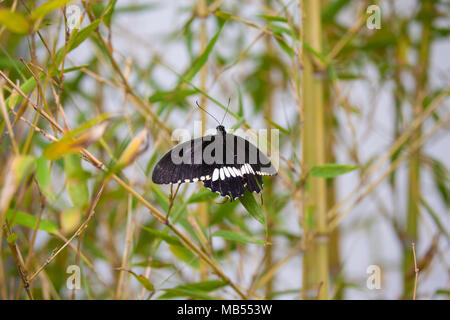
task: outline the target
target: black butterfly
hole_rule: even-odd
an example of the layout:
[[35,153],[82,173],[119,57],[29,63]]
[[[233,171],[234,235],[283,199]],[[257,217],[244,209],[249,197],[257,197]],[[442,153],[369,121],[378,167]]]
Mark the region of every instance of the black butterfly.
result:
[[229,197],[232,201],[243,196],[245,188],[252,192],[260,193],[263,186],[262,175],[276,175],[276,170],[267,157],[254,145],[245,139],[233,134],[226,133],[224,126],[219,124],[216,135],[208,135],[179,144],[169,151],[156,165],[152,175],[153,182],[159,184],[170,184],[202,181],[205,187],[225,197]]

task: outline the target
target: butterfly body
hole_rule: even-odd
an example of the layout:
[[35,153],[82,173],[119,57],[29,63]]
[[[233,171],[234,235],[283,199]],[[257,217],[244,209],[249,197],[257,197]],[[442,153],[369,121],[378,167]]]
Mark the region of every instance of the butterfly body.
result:
[[179,144],[165,154],[155,167],[152,177],[153,182],[159,184],[170,184],[194,182],[201,181],[208,189],[232,200],[242,197],[246,188],[252,192],[260,193],[263,186],[262,175],[275,175],[276,171],[266,156],[255,146],[247,140],[235,135],[227,133],[223,125],[218,125],[216,134],[202,137]]

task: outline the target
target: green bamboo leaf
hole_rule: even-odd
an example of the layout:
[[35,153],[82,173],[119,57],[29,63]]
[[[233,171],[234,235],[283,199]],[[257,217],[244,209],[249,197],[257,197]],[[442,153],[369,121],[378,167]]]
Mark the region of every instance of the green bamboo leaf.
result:
[[117,0],[110,0],[107,6],[106,7],[104,14],[103,21],[106,26],[110,27],[111,23],[112,16],[114,12],[116,3],[117,3]]
[[49,166],[49,162],[46,158],[42,157],[39,157],[36,162],[36,179],[40,188],[41,192],[48,198],[53,201],[54,197],[51,184],[51,174]]
[[149,291],[154,291],[154,287],[150,280],[148,279],[143,275],[139,275],[132,271],[127,269],[119,269],[127,272],[131,274],[143,287]]
[[291,57],[295,56],[295,53],[293,49],[283,41],[279,40],[281,39],[276,38],[277,43],[280,45],[281,49],[285,52]]
[[[15,107],[19,103],[23,101],[23,97],[15,91],[5,100],[6,105],[11,109]],[[36,88],[36,80],[34,77],[30,77],[20,86],[20,90],[26,95]],[[64,69],[62,72],[65,73],[78,70],[87,66],[88,65],[80,65],[82,66],[77,66],[69,68]],[[60,70],[53,70],[50,74],[50,76],[54,76],[61,73]],[[43,72],[39,72],[39,78],[42,82],[46,76]]]
[[144,11],[161,7],[161,3],[144,3],[142,4],[134,4],[123,6],[119,6],[115,8],[114,12],[117,13],[135,13],[133,12],[141,13]]
[[66,183],[68,192],[73,205],[76,207],[84,208],[88,203],[89,201],[89,195],[87,183],[86,179],[88,174],[82,169],[81,160],[79,156],[74,154],[70,154],[65,156],[64,157],[64,168],[66,175]]
[[167,102],[178,103],[184,100],[188,97],[198,93],[197,90],[189,89],[176,88],[175,90],[165,91],[159,91],[155,92],[152,96],[150,96],[149,100],[151,103],[162,102]]
[[0,24],[4,26],[7,29],[14,33],[21,34],[28,34],[31,29],[31,25],[27,18],[19,12],[15,11],[11,11],[7,9],[0,9]]
[[255,239],[251,237],[231,231],[225,230],[220,230],[215,232],[210,236],[213,237],[220,237],[231,241],[235,241],[240,242],[246,244],[253,244],[264,245],[271,244],[262,240],[256,239]]
[[448,289],[439,289],[435,291],[435,294],[438,295],[444,295],[450,297],[450,290]]
[[327,65],[329,64],[326,56],[323,54],[317,51],[313,48],[305,41],[303,41],[303,45],[305,49],[311,53],[316,57],[323,63]]
[[435,185],[446,207],[450,207],[450,185],[448,177],[449,177],[449,172],[444,163],[443,163],[436,159],[431,159],[432,163],[432,169],[434,180]]
[[146,231],[152,235],[156,238],[160,239],[164,241],[170,245],[181,246],[182,246],[182,243],[175,237],[170,235],[166,232],[162,232],[158,230],[142,226],[142,229]]
[[210,41],[200,56],[196,58],[196,59],[192,64],[192,66],[188,72],[184,75],[185,80],[190,81],[194,78],[194,77],[200,70],[207,61],[210,54],[212,50],[226,23],[224,22],[214,36]]
[[190,297],[196,299],[217,299],[206,294],[210,292],[217,290],[227,285],[224,281],[218,280],[209,280],[195,283],[191,283],[177,286],[173,288],[163,289],[166,293],[157,299],[168,299],[178,297]]
[[[7,213],[7,218],[9,223],[13,223],[18,224],[31,229],[36,229],[37,218],[31,214],[20,211],[9,209]],[[48,219],[42,219],[39,221],[39,225],[38,229],[46,232],[52,234],[56,234],[58,231],[58,227],[57,223],[52,220]]]
[[69,40],[67,43],[66,48],[64,46],[60,48],[57,52],[55,56],[55,64],[57,68],[60,65],[65,54],[67,54],[79,46],[83,42],[96,30],[98,26],[102,19],[97,19],[90,24],[84,28],[80,30],[76,29],[73,30]]
[[322,11],[321,18],[323,22],[327,23],[331,23],[339,12],[351,1],[349,0],[332,0],[334,1],[329,1],[325,3],[325,6]]
[[222,19],[226,21],[230,19],[232,16],[232,14],[225,12],[217,10],[215,13],[215,15]]
[[266,220],[261,208],[257,203],[252,193],[246,189],[245,188],[244,196],[240,198],[239,199],[242,204],[250,215],[259,222],[267,229]]
[[187,201],[189,203],[194,203],[203,202],[209,200],[218,196],[216,193],[212,193],[210,190],[206,189],[202,189],[192,195],[191,195]]
[[266,117],[266,121],[274,127],[286,134],[290,134],[290,131],[287,129],[281,126],[270,119]]
[[30,17],[32,20],[36,20],[43,17],[49,13],[51,11],[59,8],[62,7],[69,2],[73,1],[71,0],[52,0],[44,3],[40,6],[33,10],[31,14],[30,13]]
[[[150,263],[151,268],[161,269],[164,268],[173,267],[173,264],[160,261],[161,260],[152,259],[151,264]],[[139,267],[144,267],[142,268],[148,267],[149,263],[148,259],[143,261],[139,261],[139,262],[132,263],[132,266]]]
[[434,222],[438,228],[447,238],[448,239],[450,239],[449,233],[447,231],[444,226],[441,222],[438,215],[432,207],[425,199],[421,197],[420,200],[421,203],[431,217]]
[[179,288],[181,289],[163,289],[166,293],[157,298],[160,299],[169,299],[179,297],[189,297],[193,299],[202,300],[218,300],[218,298],[213,297],[201,291],[183,288]]
[[188,265],[195,269],[199,269],[200,265],[199,261],[196,256],[195,256],[187,249],[183,247],[170,245],[169,250],[179,259]]
[[110,116],[107,114],[102,114],[85,122],[79,127],[68,132],[59,140],[52,143],[45,148],[43,155],[50,160],[55,160],[60,158],[67,154],[78,153],[83,148],[85,148],[101,139],[106,128],[107,123],[101,123]]
[[257,15],[257,16],[269,21],[275,21],[288,23],[288,19],[283,17],[270,15],[260,14]]
[[71,233],[76,230],[76,229],[79,225],[83,214],[79,207],[75,207],[71,208],[68,208],[64,210],[60,213],[60,220],[61,230],[64,234],[68,234]]
[[134,276],[138,281],[141,285],[149,291],[154,291],[154,287],[152,283],[143,275],[134,275],[133,273]]
[[18,237],[16,233],[12,233],[10,234],[9,234],[7,238],[7,242],[10,244],[14,244],[17,241]]
[[29,156],[19,155],[21,156],[16,156],[13,161],[12,168],[12,169],[14,176],[14,181],[17,187],[18,184],[19,185],[22,180],[27,178],[31,173],[33,171],[35,162],[35,158],[33,156]]
[[338,176],[352,171],[358,168],[358,166],[351,165],[335,164],[324,164],[326,165],[317,166],[313,167],[310,171],[311,175],[315,177],[324,178],[333,178]]

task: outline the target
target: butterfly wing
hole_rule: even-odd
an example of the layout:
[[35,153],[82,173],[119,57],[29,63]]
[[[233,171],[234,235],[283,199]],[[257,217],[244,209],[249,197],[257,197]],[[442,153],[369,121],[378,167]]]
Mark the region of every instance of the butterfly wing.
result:
[[224,160],[222,165],[215,165],[210,179],[203,182],[205,187],[224,196],[228,196],[232,200],[243,196],[246,187],[252,192],[260,193],[263,187],[262,175],[274,175],[277,173],[270,161],[257,147],[247,140],[232,134],[226,134],[225,138],[226,142],[223,147],[224,149]]
[[162,159],[156,165],[152,175],[153,182],[159,184],[180,183],[202,181],[205,187],[233,200],[243,196],[246,187],[252,192],[260,193],[263,185],[261,175],[273,175],[277,172],[267,157],[255,146],[247,140],[235,135],[219,133],[215,135],[198,138],[179,144],[164,155]]
[[198,160],[202,154],[202,150],[213,140],[210,135],[203,137],[184,142],[176,146],[166,153],[156,165],[152,175],[152,182],[159,184],[166,184],[202,181],[210,178],[214,168],[210,165]]

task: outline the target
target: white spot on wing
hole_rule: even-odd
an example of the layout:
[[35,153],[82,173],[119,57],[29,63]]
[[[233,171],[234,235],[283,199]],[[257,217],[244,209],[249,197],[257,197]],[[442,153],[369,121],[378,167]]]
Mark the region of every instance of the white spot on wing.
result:
[[224,171],[222,167],[220,170],[220,179],[223,180],[225,179]]
[[230,173],[226,167],[224,167],[223,170],[225,174],[225,175],[228,179],[230,177]]
[[219,169],[216,168],[213,173],[212,177],[212,181],[216,181],[219,177]]
[[234,168],[230,167],[228,167],[228,170],[232,177],[236,177],[236,171],[235,173]]

